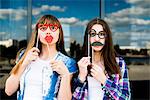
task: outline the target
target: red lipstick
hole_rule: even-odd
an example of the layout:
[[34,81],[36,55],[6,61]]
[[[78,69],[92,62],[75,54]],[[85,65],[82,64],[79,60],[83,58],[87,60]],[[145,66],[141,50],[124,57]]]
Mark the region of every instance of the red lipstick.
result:
[[45,39],[48,43],[51,43],[53,39],[54,38],[50,35],[51,36],[46,36]]

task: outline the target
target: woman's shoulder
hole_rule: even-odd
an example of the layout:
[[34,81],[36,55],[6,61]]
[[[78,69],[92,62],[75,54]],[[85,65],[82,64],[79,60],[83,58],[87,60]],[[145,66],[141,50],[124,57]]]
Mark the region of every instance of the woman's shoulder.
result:
[[59,52],[59,59],[62,60],[67,67],[70,73],[76,73],[77,71],[76,61],[72,58],[68,56],[63,54],[64,53]]
[[126,64],[123,56],[117,56],[116,59],[116,61],[121,68],[125,68],[126,66]]
[[26,48],[22,48],[17,52],[16,59],[16,63],[20,60],[25,52]]
[[117,63],[124,61],[124,57],[122,56],[116,56],[116,59]]

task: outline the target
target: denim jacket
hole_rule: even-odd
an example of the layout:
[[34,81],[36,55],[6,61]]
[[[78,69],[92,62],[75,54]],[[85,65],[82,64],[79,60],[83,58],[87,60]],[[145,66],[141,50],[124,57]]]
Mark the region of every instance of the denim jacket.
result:
[[[43,78],[42,79],[42,95],[43,100],[55,100],[57,99],[57,95],[59,90],[60,84],[61,79],[58,73],[54,72],[53,72],[52,76],[48,75],[48,71],[46,68],[42,74]],[[75,60],[72,59],[66,56],[60,52],[59,51],[55,59],[58,60],[62,60],[68,69],[70,73],[75,73],[77,70],[76,64]],[[26,85],[25,82],[25,78],[29,71],[30,71],[30,67],[27,67],[21,77],[20,82],[20,88],[17,94],[17,99],[19,100],[23,100],[24,94],[24,90]],[[51,84],[47,84],[48,80],[49,82],[51,79]]]

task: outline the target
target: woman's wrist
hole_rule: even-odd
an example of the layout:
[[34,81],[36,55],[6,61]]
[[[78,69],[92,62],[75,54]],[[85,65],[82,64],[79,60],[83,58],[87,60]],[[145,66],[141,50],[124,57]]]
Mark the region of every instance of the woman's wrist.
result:
[[20,66],[16,74],[19,79],[20,79],[21,76],[24,71],[28,65],[28,63],[27,63],[23,61],[23,62]]
[[81,83],[84,83],[85,79],[86,81],[86,76],[84,76],[80,74],[79,73],[78,77]]
[[65,73],[67,74],[62,74],[61,77],[64,78],[70,78],[70,73]]
[[107,79],[105,76],[104,78],[103,78],[101,83],[104,85]]
[[27,67],[25,66],[29,65],[30,61],[26,60],[24,60],[22,64],[22,67]]

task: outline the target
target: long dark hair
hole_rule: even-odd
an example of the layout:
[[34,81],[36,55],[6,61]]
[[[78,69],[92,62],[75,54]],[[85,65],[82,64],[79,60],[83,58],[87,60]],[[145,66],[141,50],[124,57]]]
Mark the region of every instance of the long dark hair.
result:
[[[38,22],[37,22],[31,37],[26,50],[23,56],[15,66],[12,70],[11,73],[12,73],[16,74],[18,70],[20,65],[21,65],[24,59],[25,58],[28,51],[29,50],[34,47],[36,46],[36,42],[38,34],[38,24],[47,24],[45,23],[49,24],[49,23],[53,24],[57,24],[59,27],[59,33],[60,31],[59,36],[59,38],[57,42],[56,43],[56,49],[66,55],[67,55],[67,54],[64,48],[64,39],[62,27],[60,23],[57,18],[51,15],[45,15],[39,19]],[[40,41],[38,42],[39,46],[38,47],[40,50],[41,52],[42,46]]]
[[[88,24],[86,28],[84,37],[84,41],[82,49],[82,53],[83,55],[81,56],[88,56],[88,34],[90,33],[88,33],[91,29],[93,25],[98,24],[102,25],[103,28],[107,35],[107,37],[105,39],[105,44],[101,51],[99,52],[101,52],[101,56],[103,57],[105,69],[109,76],[110,75],[115,74],[119,74],[121,78],[121,73],[120,68],[116,61],[116,56],[117,56],[114,48],[112,38],[112,34],[108,25],[105,21],[99,18],[94,18],[96,19],[91,20]],[[91,49],[91,46],[90,47]]]

